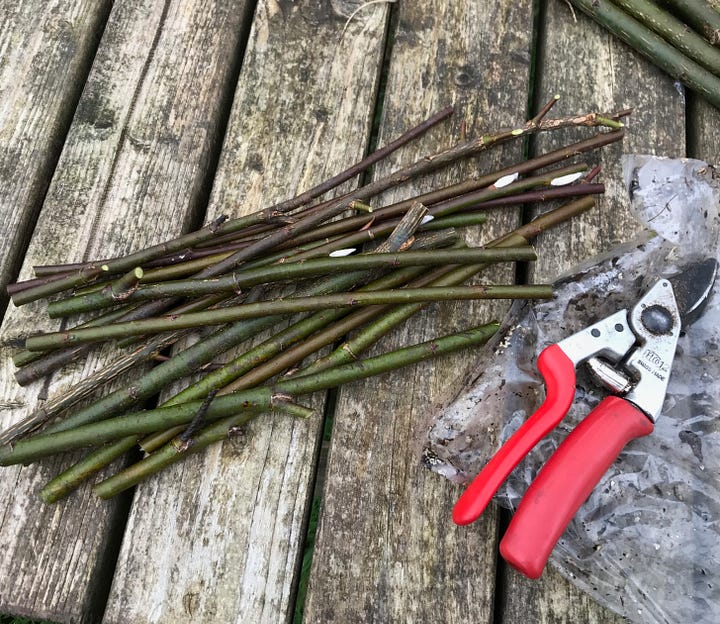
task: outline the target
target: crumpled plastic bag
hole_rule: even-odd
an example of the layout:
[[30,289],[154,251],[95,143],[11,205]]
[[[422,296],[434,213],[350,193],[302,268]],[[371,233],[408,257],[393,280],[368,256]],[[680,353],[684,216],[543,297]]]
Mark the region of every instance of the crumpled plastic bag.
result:
[[[571,581],[612,610],[634,622],[714,624],[720,621],[720,336],[720,292],[714,292],[704,313],[680,338],[663,409],[652,435],[632,441],[593,491],[555,547],[549,562]],[[515,304],[493,342],[483,350],[472,377],[468,378],[460,394],[433,418],[423,456],[428,467],[454,481],[467,483],[544,399],[544,385],[535,363],[541,349],[620,309],[631,307],[660,276],[670,276],[687,262],[713,256],[720,260],[718,245],[720,229],[720,180],[714,170],[702,161],[633,156],[624,161],[626,182],[635,214],[648,230],[638,239],[578,268],[556,281],[556,297],[553,301]],[[579,368],[577,394],[568,417],[521,462],[494,498],[500,504],[513,510],[543,464],[577,423],[605,396]]]

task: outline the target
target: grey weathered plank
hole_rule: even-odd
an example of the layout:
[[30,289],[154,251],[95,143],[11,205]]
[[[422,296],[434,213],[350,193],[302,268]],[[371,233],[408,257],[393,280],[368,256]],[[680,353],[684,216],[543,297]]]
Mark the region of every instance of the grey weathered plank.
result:
[[[110,623],[138,622],[282,622],[292,619],[294,593],[310,499],[321,417],[300,423],[287,417],[262,416],[249,426],[242,440],[233,440],[187,460],[141,485],[137,490],[104,621]],[[360,159],[367,145],[384,42],[387,8],[381,5],[368,6],[343,30],[346,21],[361,2],[279,2],[262,0],[258,5],[209,206],[209,215],[246,213],[300,192]],[[402,126],[409,127],[416,119],[411,115]]]
[[[233,75],[247,2],[229,2],[210,7],[204,2],[135,0],[114,5],[47,196],[20,275],[30,277],[32,265],[118,254],[172,237],[196,218],[193,214],[206,198],[208,166],[216,152],[225,115],[224,104],[234,85]],[[97,622],[101,613],[124,516],[122,503],[97,501],[86,489],[54,507],[42,505],[34,492],[67,461],[52,460],[26,468],[3,469],[0,481],[0,544],[0,612],[20,613],[58,621]],[[50,385],[36,384],[25,389],[17,388],[8,354],[3,354],[0,375],[0,394],[6,402],[2,414],[3,425],[20,418],[40,403],[42,393],[59,391],[108,359],[102,353],[53,377]],[[58,327],[46,319],[42,304],[17,309],[10,305],[2,330],[3,337]]]
[[73,3],[53,1],[4,2],[0,8],[0,240],[4,241],[0,249],[0,315],[8,303],[5,287],[18,270],[63,140],[85,77],[94,55],[98,36],[109,11],[110,2],[106,0],[85,0]]
[[[420,454],[428,419],[436,405],[448,399],[473,362],[472,353],[464,353],[344,387],[339,391],[305,615],[308,622],[484,622],[492,620],[497,530],[495,514],[490,512],[472,527],[458,528],[451,523],[450,510],[461,490],[422,466]],[[530,64],[532,3],[477,2],[435,0],[422,3],[399,3],[382,118],[381,135],[392,135],[410,114],[417,115],[451,102],[457,106],[456,117],[417,145],[409,146],[396,158],[409,160],[457,140],[465,123],[468,136],[523,121]],[[386,338],[377,350],[384,350],[489,320],[506,309],[504,304],[489,306],[463,304],[432,307]],[[471,235],[475,242],[509,230],[517,222],[518,214],[511,212],[494,214],[492,223]],[[516,144],[483,156],[474,163],[480,171],[510,158],[521,158],[523,146]],[[459,179],[472,167],[460,166],[409,186],[417,190]],[[513,280],[512,270],[493,271],[493,279]]]
[[[569,111],[584,109],[615,110],[631,107],[635,113],[627,120],[628,130],[622,145],[605,148],[597,162],[603,166],[601,177],[607,188],[605,196],[599,200],[597,208],[557,230],[541,236],[537,243],[539,258],[530,277],[535,281],[551,280],[577,263],[597,253],[606,251],[619,242],[630,239],[639,231],[639,226],[629,213],[621,166],[621,153],[652,153],[676,157],[683,156],[685,151],[685,118],[682,97],[669,78],[579,12],[574,20],[567,3],[557,1],[547,2],[538,71],[540,100],[554,93],[560,93],[562,98],[557,106]],[[504,574],[505,592],[502,609],[504,622],[620,622],[624,620],[595,602],[549,566],[539,581],[530,581],[506,567]],[[537,146],[545,149],[555,144],[551,137],[542,137]]]
[[720,167],[720,111],[703,101],[695,100],[688,110],[688,156],[701,159],[716,167]]

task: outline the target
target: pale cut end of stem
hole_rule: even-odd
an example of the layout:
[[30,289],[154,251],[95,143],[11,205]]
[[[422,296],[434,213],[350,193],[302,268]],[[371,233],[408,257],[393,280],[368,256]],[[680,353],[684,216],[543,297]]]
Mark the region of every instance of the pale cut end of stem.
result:
[[520,173],[516,172],[503,176],[496,181],[493,185],[496,188],[502,188],[509,185],[515,181],[519,178],[519,174]]
[[349,203],[349,208],[354,210],[368,213],[372,213],[374,209],[371,205],[355,200]]
[[584,172],[577,172],[557,177],[550,181],[550,186],[563,186],[571,184],[584,176]]
[[333,258],[343,257],[348,256],[355,252],[357,248],[346,248],[332,251],[328,255]]

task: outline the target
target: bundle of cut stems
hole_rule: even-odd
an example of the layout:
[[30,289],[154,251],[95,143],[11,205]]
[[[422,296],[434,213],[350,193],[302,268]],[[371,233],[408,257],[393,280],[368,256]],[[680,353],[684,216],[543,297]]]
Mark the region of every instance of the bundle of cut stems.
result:
[[[31,462],[52,454],[90,447],[90,453],[54,479],[40,493],[48,503],[59,499],[139,444],[148,456],[95,486],[99,496],[109,497],[184,457],[228,436],[233,429],[261,413],[278,412],[304,417],[311,412],[297,402],[302,396],[488,341],[498,326],[494,321],[368,359],[363,352],[430,302],[462,299],[552,297],[550,285],[464,284],[497,262],[531,262],[536,256],[529,242],[540,233],[591,208],[604,186],[593,181],[599,169],[568,160],[622,139],[622,112],[611,115],[592,113],[548,120],[556,96],[533,118],[515,128],[490,133],[430,155],[348,193],[326,199],[321,198],[451,114],[447,108],[352,167],[294,198],[241,218],[221,217],[199,230],[119,258],[36,268],[36,278],[8,287],[16,306],[48,297],[50,317],[92,316],[68,330],[23,337],[24,347],[14,357],[20,384],[30,383],[89,352],[93,344],[122,338],[120,356],[0,435],[0,465]],[[388,205],[376,205],[379,193],[500,144],[536,133],[580,126],[604,128],[592,137],[485,174]],[[496,208],[561,200],[568,201],[482,247],[466,247],[461,229],[479,226]],[[184,381],[181,389],[155,409],[138,411],[141,404],[171,385]],[[159,363],[104,395],[101,389],[146,361]],[[273,330],[266,340],[238,351],[237,347],[266,330]],[[199,327],[207,328],[193,344],[178,343]],[[171,357],[159,355],[178,342]],[[323,350],[340,341],[340,346],[321,356]]]
[[658,3],[647,0],[569,0],[572,4],[669,74],[703,97],[715,107],[720,109],[720,13],[705,0],[668,0]]

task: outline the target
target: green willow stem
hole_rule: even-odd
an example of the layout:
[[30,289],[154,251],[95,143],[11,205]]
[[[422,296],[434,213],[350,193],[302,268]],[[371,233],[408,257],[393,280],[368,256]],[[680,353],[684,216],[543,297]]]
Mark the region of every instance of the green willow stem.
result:
[[[287,348],[295,342],[343,314],[345,310],[328,310],[319,312],[306,319],[299,321],[246,352],[216,371],[207,374],[202,379],[168,399],[159,407],[166,407],[204,398],[213,389],[221,388]],[[46,486],[47,492],[42,496],[46,501],[53,502],[66,495],[93,474],[97,472],[135,446],[139,440],[139,435],[131,435],[92,452],[59,475]],[[389,287],[401,284],[416,275],[422,269],[414,268],[395,272],[376,281],[364,288]],[[182,431],[171,430],[169,437],[157,433],[163,444]],[[152,448],[146,448],[143,440],[143,449],[149,452]]]
[[424,224],[420,228],[421,231],[436,231],[448,228],[462,228],[475,226],[487,223],[487,213],[472,212],[463,214],[451,215],[435,219]]
[[[139,435],[130,435],[108,445],[99,447],[70,468],[56,476],[41,489],[39,494],[43,501],[50,504],[62,499],[73,491],[83,482],[135,447],[139,438]],[[244,417],[251,413],[243,413]]]
[[[470,346],[484,344],[497,330],[498,324],[489,324],[480,328],[459,334],[448,336],[352,364],[327,371],[305,379],[305,386],[298,380],[282,382],[275,387],[286,386],[301,390],[289,394],[293,396],[305,393],[302,388],[313,385],[316,391],[340,385],[326,380],[344,375],[347,381],[368,377]],[[93,487],[93,491],[102,498],[109,498],[123,491],[185,457],[191,452],[197,451],[227,437],[229,429],[249,421],[242,413],[221,420],[203,429],[193,440],[193,444],[186,450],[180,450],[177,445],[171,442],[146,458]],[[388,363],[378,366],[379,362],[387,359]],[[221,400],[227,397],[221,397],[215,400]],[[391,357],[394,362],[390,364]]]
[[[446,264],[472,264],[488,262],[528,261],[537,259],[531,247],[492,249],[477,248],[447,251],[443,250],[407,251],[395,253],[371,253],[354,256],[310,259],[303,262],[291,262],[238,271],[226,276],[205,280],[190,279],[135,287],[134,292],[126,294],[125,299],[130,302],[168,297],[192,297],[223,293],[238,293],[248,287],[260,284],[301,279],[331,273],[347,271],[383,269],[411,266],[436,266]],[[48,305],[48,314],[52,318],[96,310],[102,307],[116,305],[118,296],[109,288],[81,297],[75,297]]]
[[[107,499],[137,484],[152,475],[183,459],[204,449],[215,443],[232,436],[231,432],[234,428],[242,426],[254,418],[256,414],[249,412],[243,412],[217,421],[205,427],[192,438],[192,442],[186,449],[181,450],[178,444],[168,443],[155,452],[118,473],[97,484],[93,488],[94,493],[101,498]],[[67,487],[60,481],[54,480],[41,490],[40,495],[46,503],[56,502],[66,495]],[[70,485],[75,488],[75,483]]]
[[176,316],[160,317],[125,323],[116,323],[99,329],[91,328],[44,334],[28,337],[25,348],[41,351],[90,342],[95,342],[138,335],[146,335],[196,327],[202,327],[264,317],[268,315],[277,316],[330,308],[354,307],[362,305],[399,304],[426,301],[471,300],[479,299],[552,298],[552,289],[550,285],[479,285],[462,287],[405,289],[367,292],[346,292],[310,297],[296,297],[242,305]]
[[[78,359],[92,350],[93,344],[86,344],[47,353],[37,352],[41,357],[25,365],[15,373],[16,379],[21,386],[40,379],[67,364]],[[172,311],[177,314],[202,310],[217,304],[225,300],[226,295],[210,296],[187,302]],[[144,317],[149,311],[153,311],[155,302],[149,302],[145,308],[143,304],[129,310],[125,307],[121,308],[118,316],[114,316],[116,311],[111,312],[115,321],[122,322]],[[98,327],[112,321],[105,320],[111,315],[105,315],[96,320],[99,322],[88,323],[78,327]],[[132,342],[118,346],[125,347],[133,347]],[[157,307],[157,313],[162,312],[164,306]]]
[[[685,24],[666,11],[659,8],[657,4],[648,0],[614,0],[615,4],[677,48],[682,53],[716,75],[720,75],[720,49],[714,47],[704,38],[687,28]],[[716,14],[719,21],[720,14]],[[720,29],[717,36],[720,37]]]
[[[232,250],[223,251],[194,258],[192,250],[186,255],[193,259],[181,260],[179,255],[177,261],[146,270],[141,283],[145,284],[183,278],[190,276],[208,267],[229,256]],[[312,241],[303,245],[299,245],[291,250],[285,250],[265,256],[255,262],[248,262],[243,268],[252,268],[291,258],[294,254],[308,251],[323,243],[316,241]]]
[[664,0],[664,2],[672,6],[680,15],[683,19],[700,33],[711,43],[716,46],[720,46],[720,13],[711,5],[705,0]]
[[8,443],[28,433],[55,418],[68,409],[97,392],[99,388],[142,363],[151,359],[157,354],[177,340],[179,336],[162,336],[145,345],[140,346],[130,353],[114,361],[107,366],[86,377],[71,387],[63,390],[46,401],[41,403],[39,407],[25,418],[0,433],[0,444]]
[[587,14],[605,28],[673,77],[674,79],[679,80],[703,97],[716,108],[720,108],[720,79],[686,56],[638,21],[627,14],[607,0],[569,0],[573,5]]
[[[528,160],[522,161],[508,167],[456,184],[418,196],[414,199],[428,206],[489,186],[502,177],[517,173],[522,175],[548,167],[559,162],[622,140],[624,136],[624,129],[602,132],[588,139],[577,142]],[[291,244],[301,244],[319,237],[329,236],[359,228],[371,221],[366,215],[344,219],[340,222],[332,223],[322,227],[313,232],[292,240]],[[407,208],[412,200],[403,201],[378,209],[374,213],[375,219],[384,215],[390,216]]]
[[[324,371],[306,377],[282,379],[272,386],[248,389],[237,393],[216,397],[206,411],[206,420],[212,421],[246,410],[258,412],[275,409],[278,399],[285,399],[324,390],[357,380],[373,376],[467,347],[485,343],[497,330],[498,323],[490,323],[474,329],[446,336]],[[190,422],[202,405],[204,401],[194,401],[183,404],[124,415],[62,431],[40,434],[0,448],[0,466],[24,463],[60,452],[94,445],[135,434],[145,434]]]
[[[127,312],[124,310],[112,310],[83,323],[77,325],[76,327],[95,327],[113,322],[120,319]],[[17,367],[24,367],[36,361],[43,356],[41,353],[28,351],[23,349],[13,355],[13,364]],[[22,386],[27,385],[32,379],[26,382],[23,380],[23,376],[19,370],[16,374],[17,381]]]
[[11,296],[13,303],[17,306],[21,306],[31,302],[68,289],[87,284],[92,282],[104,273],[109,273],[109,268],[105,265],[99,266],[91,264],[70,275],[64,276],[59,278],[47,280],[32,287],[14,291]]
[[493,241],[489,246],[518,246],[529,242],[541,233],[589,210],[595,206],[595,199],[591,196],[587,196],[575,200],[539,216],[528,223],[507,234]]
[[21,282],[8,284],[6,287],[6,292],[11,298],[18,293],[24,290],[37,287],[67,276],[72,272],[70,271],[65,271],[65,272],[41,276],[37,274],[35,278],[28,279]]
[[[98,471],[137,445],[138,435],[130,435],[113,444],[101,447],[92,452],[83,462],[75,465],[73,470],[65,471],[46,484],[41,490],[39,494],[43,501],[49,504],[55,503],[63,498]],[[211,424],[194,435],[190,443],[183,445],[176,443],[173,447],[175,454],[180,453],[188,454],[196,452],[208,446],[212,441],[208,439],[208,434],[227,422],[227,426],[224,430],[224,436],[229,435],[229,430],[248,422],[260,413],[247,410]],[[276,411],[300,418],[306,419],[313,415],[312,410],[287,401],[277,401],[274,406]],[[163,468],[158,456],[153,458],[152,463],[158,470]],[[170,465],[171,461],[164,465]]]

